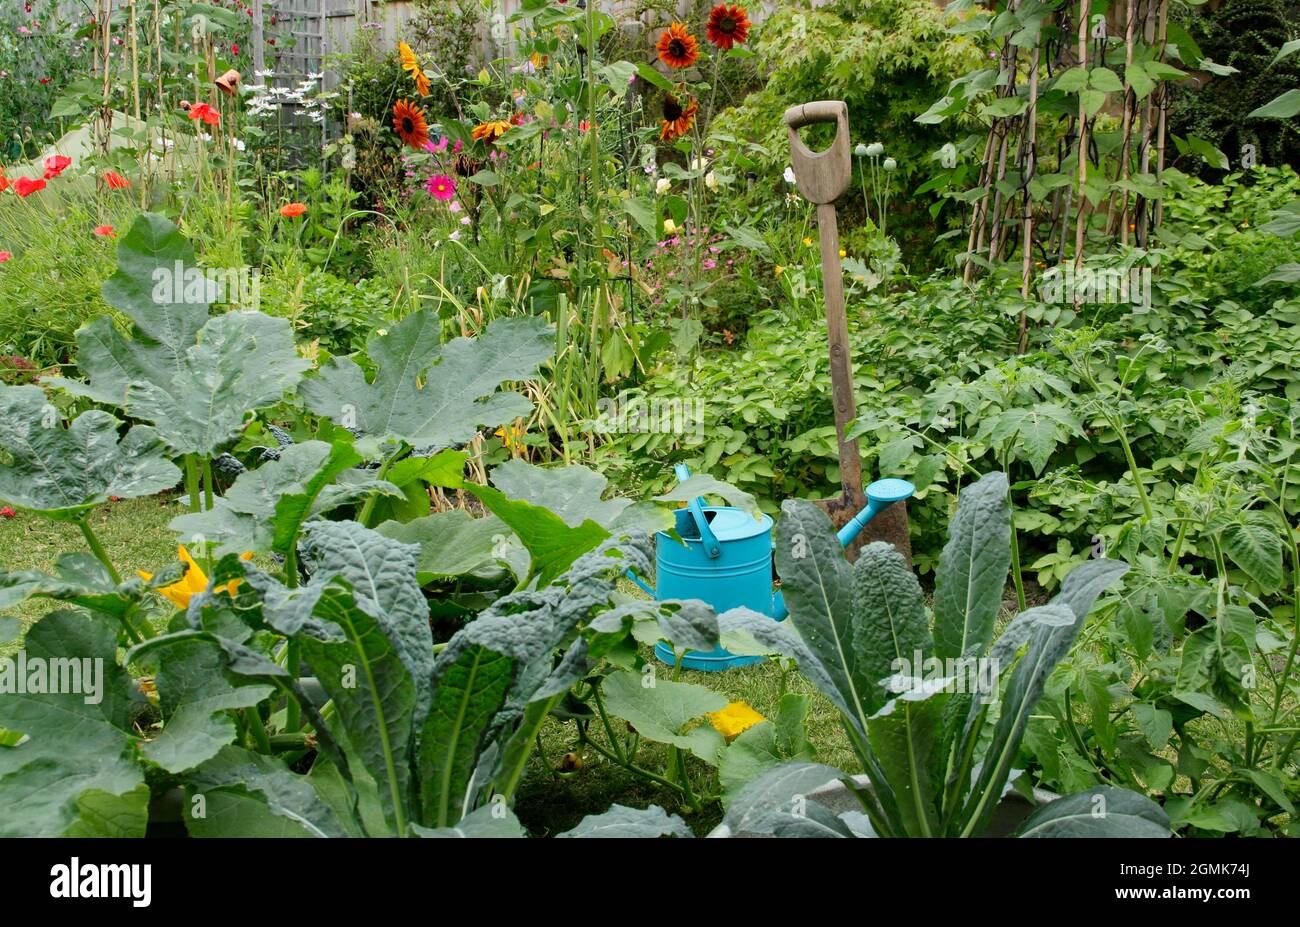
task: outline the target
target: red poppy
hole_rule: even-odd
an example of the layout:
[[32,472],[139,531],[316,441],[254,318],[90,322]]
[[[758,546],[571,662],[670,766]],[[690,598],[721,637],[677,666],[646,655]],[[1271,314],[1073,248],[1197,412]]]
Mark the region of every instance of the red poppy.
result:
[[96,236],[115,238],[116,234],[114,226],[110,225],[101,225],[93,228],[93,232]]
[[124,176],[113,171],[109,170],[104,172],[103,179],[107,186],[111,189],[121,189],[131,186],[131,182]]
[[231,51],[232,55],[239,55],[239,48],[238,44],[231,44]]
[[750,25],[745,8],[735,5],[718,4],[711,12],[706,28],[706,35],[710,42],[720,49],[730,49],[736,44],[743,44],[746,40]]
[[10,181],[5,176],[1,167],[0,170],[0,192],[4,192],[10,185]]
[[44,163],[45,169],[44,174],[44,178],[48,180],[60,176],[63,171],[72,164],[72,158],[65,156],[56,154],[45,158]]
[[0,251],[0,263],[5,263],[13,257],[12,252],[8,251]]
[[281,215],[285,217],[292,218],[303,215],[307,210],[307,206],[299,202],[293,202],[283,205],[279,210]]
[[15,191],[19,197],[25,197],[46,187],[46,181],[43,179],[33,179],[25,177],[19,177],[13,184]]
[[7,506],[2,507],[4,508],[0,508],[0,517],[7,519],[11,519],[16,517],[17,513],[15,510]]
[[191,120],[201,120],[208,125],[214,125],[218,123],[220,118],[219,113],[208,104],[204,103],[196,102],[190,105],[188,115]]

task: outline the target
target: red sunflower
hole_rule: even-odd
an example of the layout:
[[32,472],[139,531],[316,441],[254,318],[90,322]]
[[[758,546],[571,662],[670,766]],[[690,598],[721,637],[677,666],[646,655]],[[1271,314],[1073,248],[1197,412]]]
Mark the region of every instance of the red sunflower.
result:
[[684,69],[693,65],[699,58],[698,43],[684,23],[674,22],[660,36],[656,46],[659,59],[673,69]]
[[684,105],[674,96],[670,94],[665,97],[663,108],[663,118],[661,122],[660,136],[661,140],[671,143],[686,134],[693,124],[698,108],[698,102],[692,99]]
[[428,128],[425,118],[424,110],[416,104],[408,100],[402,99],[397,102],[393,109],[393,126],[403,143],[415,149],[420,149],[429,141]]
[[743,44],[746,40],[750,25],[745,8],[735,5],[718,4],[711,12],[706,28],[707,39],[718,48],[728,50],[737,44]]

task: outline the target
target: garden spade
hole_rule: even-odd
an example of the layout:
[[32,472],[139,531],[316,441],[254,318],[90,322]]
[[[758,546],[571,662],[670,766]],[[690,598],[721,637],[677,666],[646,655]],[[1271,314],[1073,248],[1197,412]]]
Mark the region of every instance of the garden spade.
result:
[[[846,438],[847,424],[856,416],[835,203],[848,187],[852,174],[847,104],[827,99],[792,107],[783,114],[789,137],[793,170],[799,192],[817,208],[832,388],[842,490],[840,497],[818,501],[838,530],[866,505],[862,482],[862,465],[857,441]],[[905,504],[900,501],[881,512],[847,549],[849,560],[855,560],[860,544],[872,540],[884,540],[894,544],[911,563]],[[836,136],[829,147],[817,153],[809,149],[798,134],[803,126],[826,122],[836,123]]]

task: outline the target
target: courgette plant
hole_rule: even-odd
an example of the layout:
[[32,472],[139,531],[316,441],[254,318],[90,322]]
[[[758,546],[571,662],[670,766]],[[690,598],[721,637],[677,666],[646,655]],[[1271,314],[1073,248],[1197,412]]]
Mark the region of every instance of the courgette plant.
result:
[[[724,832],[758,832],[782,835],[975,836],[984,832],[1016,772],[1017,752],[1028,720],[1051,672],[1075,641],[1097,596],[1126,572],[1126,564],[1099,558],[1074,569],[1050,604],[1031,608],[1015,616],[993,640],[1010,564],[1010,513],[1006,475],[992,472],[964,490],[938,567],[932,617],[915,577],[895,548],[878,542],[867,546],[852,567],[845,559],[828,518],[810,502],[787,500],[777,532],[777,563],[792,626],[729,613],[719,617],[724,632],[742,628],[765,649],[785,652],[839,709],[845,731],[867,777],[865,785],[828,766],[787,762],[759,776],[737,795],[720,826]],[[1023,835],[1166,836],[1169,822],[1159,806],[1131,791],[1104,787],[1056,800],[1038,809],[1020,828]],[[840,776],[861,803],[863,814],[838,816],[803,795]]]

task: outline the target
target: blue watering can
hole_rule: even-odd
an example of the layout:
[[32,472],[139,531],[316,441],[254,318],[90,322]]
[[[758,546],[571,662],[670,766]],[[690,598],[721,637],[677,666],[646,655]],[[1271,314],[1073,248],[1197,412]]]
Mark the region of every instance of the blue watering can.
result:
[[[682,542],[661,531],[656,534],[656,584],[653,590],[629,571],[628,575],[655,599],[701,599],[719,613],[741,606],[782,621],[788,615],[780,591],[773,592],[773,520],[767,515],[754,516],[736,507],[706,505],[703,497],[697,497],[676,512],[676,531]],[[865,491],[869,503],[837,532],[841,547],[848,547],[867,523],[888,506],[911,497],[916,488],[905,480],[890,478],[871,483]],[[719,647],[710,652],[686,652],[682,666],[694,670],[717,671],[761,662],[762,656],[736,656]],[[661,642],[655,648],[657,658],[671,666],[677,662],[672,648]],[[680,482],[691,475],[683,464],[674,468]]]

